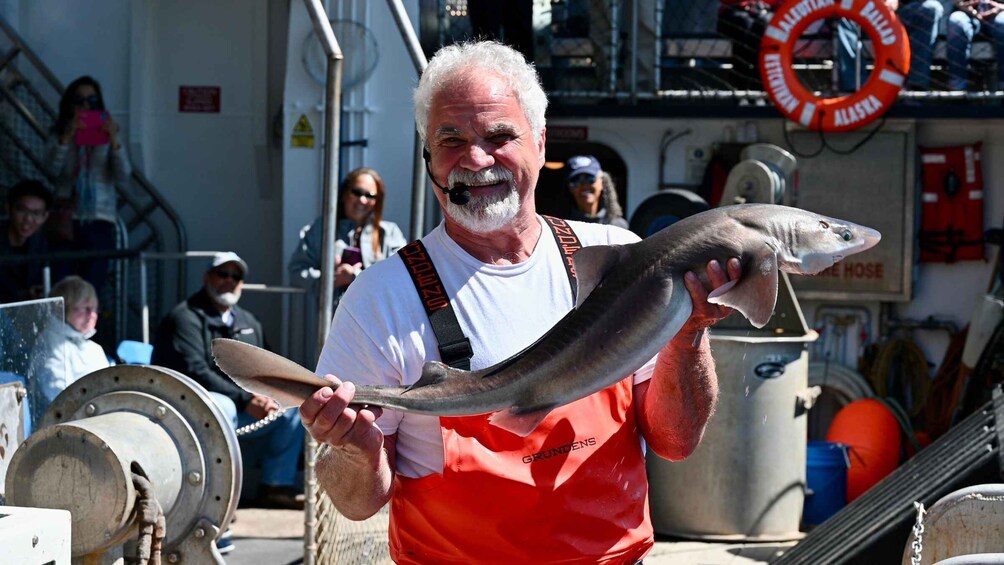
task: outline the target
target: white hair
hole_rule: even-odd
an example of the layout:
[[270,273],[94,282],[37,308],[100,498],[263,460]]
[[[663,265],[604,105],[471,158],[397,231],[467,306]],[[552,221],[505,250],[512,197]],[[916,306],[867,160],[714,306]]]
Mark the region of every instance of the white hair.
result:
[[443,88],[456,86],[456,80],[480,75],[471,72],[475,70],[490,72],[501,78],[516,98],[531,128],[535,141],[539,141],[545,126],[545,115],[548,101],[535,68],[516,50],[495,41],[479,41],[452,44],[441,49],[433,56],[421,77],[413,96],[417,129],[423,144],[427,143],[427,130],[433,97]]

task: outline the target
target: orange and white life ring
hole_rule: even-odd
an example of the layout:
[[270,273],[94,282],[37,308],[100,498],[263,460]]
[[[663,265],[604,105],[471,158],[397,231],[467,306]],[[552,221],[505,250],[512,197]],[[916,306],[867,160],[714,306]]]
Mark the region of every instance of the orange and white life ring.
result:
[[[905,30],[900,22],[881,0],[788,0],[774,14],[764,34],[759,55],[762,81],[768,95],[776,107],[790,119],[810,129],[832,132],[854,131],[880,117],[895,101],[906,80],[909,71],[910,49]],[[874,70],[860,90],[849,95],[829,98],[819,97],[805,87],[797,77],[793,69],[793,54],[796,43],[806,27],[817,20],[838,17],[848,18],[860,25],[870,39],[874,52]]]

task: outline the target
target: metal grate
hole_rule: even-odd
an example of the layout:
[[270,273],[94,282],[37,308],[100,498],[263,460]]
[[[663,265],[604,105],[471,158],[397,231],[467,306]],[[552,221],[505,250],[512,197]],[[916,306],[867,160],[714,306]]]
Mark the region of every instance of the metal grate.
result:
[[[993,399],[976,412],[952,428],[942,437],[909,460],[897,470],[807,535],[800,543],[771,563],[775,565],[863,562],[861,558],[877,547],[877,542],[889,534],[912,525],[915,518],[914,500],[930,506],[945,495],[965,485],[965,481],[973,472],[988,466],[998,466],[998,472],[1004,469],[1001,458],[1001,435],[1004,431],[1004,394],[998,386]],[[899,547],[903,547],[907,540],[904,536]]]

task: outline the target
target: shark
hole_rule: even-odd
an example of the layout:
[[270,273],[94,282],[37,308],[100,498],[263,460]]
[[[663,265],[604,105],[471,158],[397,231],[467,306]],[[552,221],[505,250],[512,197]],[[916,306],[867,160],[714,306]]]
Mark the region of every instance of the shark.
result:
[[[634,244],[586,246],[572,256],[578,287],[576,303],[568,313],[530,346],[493,366],[471,371],[456,369],[435,361],[425,363],[420,379],[410,386],[357,386],[353,403],[438,416],[490,415],[490,424],[526,437],[552,410],[605,388],[634,373],[657,354],[681,329],[694,309],[682,278],[691,271],[706,281],[706,265],[713,259],[724,265],[732,257],[741,260],[742,276],[711,291],[707,301],[733,308],[759,329],[768,324],[777,300],[779,272],[802,275],[815,275],[850,255],[866,251],[879,243],[882,234],[871,228],[797,208],[771,204],[741,204],[711,209],[685,218]],[[298,406],[317,390],[333,384],[290,360],[247,344],[220,338],[212,344],[215,362],[244,390],[273,397],[284,408]]]

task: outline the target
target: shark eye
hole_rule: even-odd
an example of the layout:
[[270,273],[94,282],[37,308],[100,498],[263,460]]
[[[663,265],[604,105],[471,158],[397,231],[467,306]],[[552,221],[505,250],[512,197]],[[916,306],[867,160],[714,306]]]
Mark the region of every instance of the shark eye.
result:
[[828,222],[820,220],[820,227],[823,229],[829,229],[829,225]]
[[844,230],[841,235],[844,241],[850,241],[853,237],[853,233],[849,230]]

